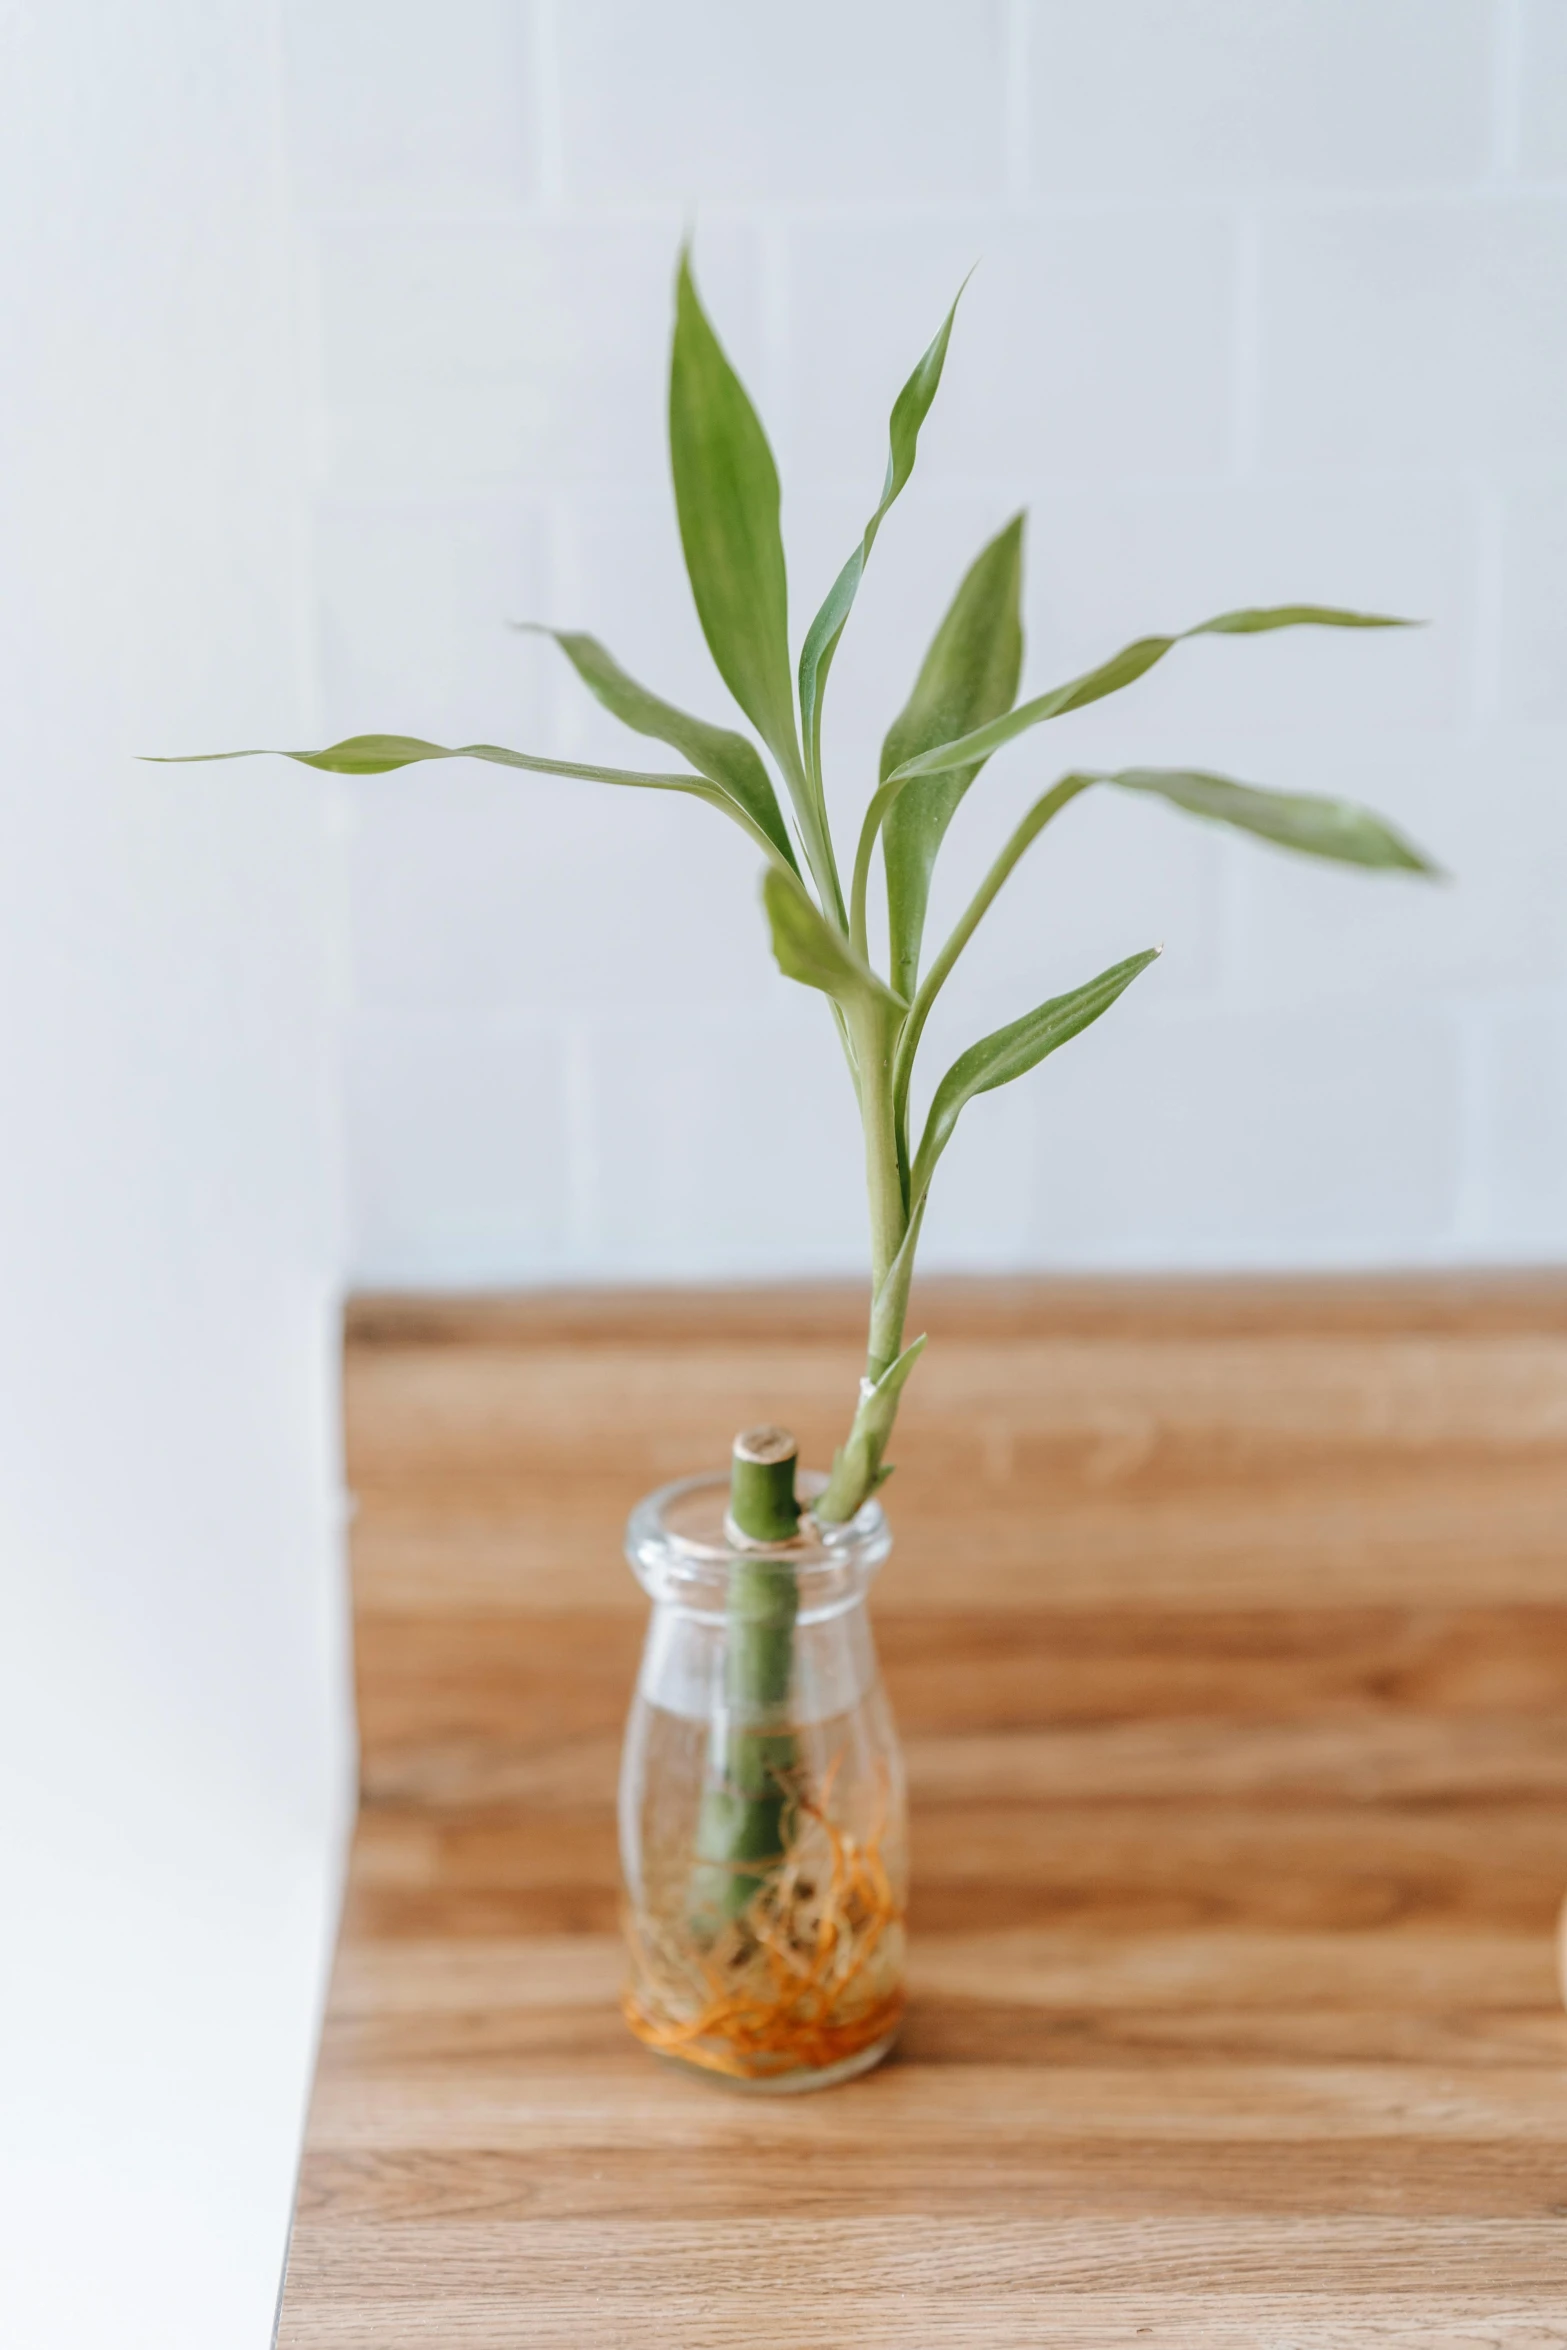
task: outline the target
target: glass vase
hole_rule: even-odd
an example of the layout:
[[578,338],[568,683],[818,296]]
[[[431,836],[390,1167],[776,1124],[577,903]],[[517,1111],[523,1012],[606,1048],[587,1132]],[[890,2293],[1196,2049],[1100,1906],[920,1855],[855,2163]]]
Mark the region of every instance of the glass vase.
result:
[[906,1803],[901,1755],[879,1673],[866,1604],[870,1581],[892,1545],[883,1511],[871,1501],[844,1527],[816,1528],[807,1506],[826,1480],[806,1474],[798,1482],[807,1511],[795,1540],[771,1549],[746,1544],[726,1522],[728,1476],[686,1478],[649,1495],[630,1516],[626,1553],[653,1606],[622,1757],[619,1818],[630,1979],[623,2006],[633,2032],[660,2056],[741,2088],[778,2093],[823,2087],[870,2069],[891,2048],[903,2010],[907,1860]]

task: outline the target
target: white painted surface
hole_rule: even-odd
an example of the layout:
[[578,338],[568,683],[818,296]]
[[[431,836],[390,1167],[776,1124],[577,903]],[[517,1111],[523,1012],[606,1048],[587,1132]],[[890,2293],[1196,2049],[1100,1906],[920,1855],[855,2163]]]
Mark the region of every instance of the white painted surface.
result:
[[[1144,808],[1078,810],[1017,880],[997,929],[961,972],[942,1034],[953,1047],[1122,952],[1163,937],[1164,964],[1056,1067],[973,1108],[943,1171],[925,1250],[946,1265],[1300,1265],[1531,1257],[1567,1247],[1563,860],[1567,774],[1567,46],[1559,0],[842,0],[781,11],[706,0],[470,0],[438,14],[398,0],[288,0],[292,129],[320,366],[317,657],[327,734],[379,727],[628,758],[636,750],[541,647],[505,635],[507,616],[593,627],[641,675],[711,716],[726,713],[683,586],[662,441],[670,264],[688,219],[710,305],[767,418],[783,469],[798,635],[877,493],[888,403],[969,263],[980,259],[914,484],[886,529],[832,681],[829,727],[842,824],[855,820],[881,734],[965,560],[1017,504],[1031,506],[1028,681],[1043,686],[1135,635],[1244,601],[1301,597],[1390,606],[1433,622],[1405,641],[1294,638],[1193,648],[1133,692],[998,759],[953,829],[937,911],[950,910],[1027,792],[1079,756],[1207,761],[1265,782],[1356,793],[1391,811],[1456,872],[1448,891],[1305,868]],[[747,852],[704,810],[449,769],[355,787],[352,865],[351,1254],[360,1281],[422,1284],[858,1269],[864,1249],[853,1127],[825,1013],[770,970]],[[790,1131],[764,1139],[743,1068],[760,1032],[791,1074]]]
[[336,1510],[336,1212],[326,803],[298,773],[139,767],[133,752],[227,742],[309,722],[300,657],[304,538],[274,12],[256,0],[148,0],[132,11],[54,0],[0,18],[0,316],[0,790],[6,810],[0,872],[0,1884],[0,2340],[31,2350],[258,2350],[271,2330],[334,1891],[348,1767]]

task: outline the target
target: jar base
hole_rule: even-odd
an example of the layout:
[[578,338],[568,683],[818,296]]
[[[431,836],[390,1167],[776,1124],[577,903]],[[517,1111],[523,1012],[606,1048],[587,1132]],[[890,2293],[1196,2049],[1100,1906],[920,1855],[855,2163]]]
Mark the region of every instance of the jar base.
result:
[[671,2053],[649,2050],[666,2069],[740,2095],[779,2096],[805,2094],[838,2086],[871,2071],[891,2053],[899,2034],[896,2028],[860,2050],[830,2066],[751,2077],[729,2074]]

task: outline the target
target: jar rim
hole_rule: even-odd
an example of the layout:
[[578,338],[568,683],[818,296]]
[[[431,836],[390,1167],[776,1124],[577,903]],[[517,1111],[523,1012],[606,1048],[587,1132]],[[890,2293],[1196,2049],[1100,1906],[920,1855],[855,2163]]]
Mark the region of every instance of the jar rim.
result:
[[626,1554],[638,1578],[654,1597],[723,1598],[734,1566],[759,1561],[793,1570],[803,1609],[814,1599],[830,1602],[850,1586],[859,1591],[891,1549],[891,1532],[880,1504],[873,1497],[842,1525],[820,1526],[809,1513],[809,1505],[829,1482],[824,1472],[801,1470],[796,1487],[807,1506],[800,1535],[780,1545],[738,1547],[724,1530],[730,1480],[724,1471],[705,1472],[675,1480],[647,1494],[633,1509],[626,1529]]

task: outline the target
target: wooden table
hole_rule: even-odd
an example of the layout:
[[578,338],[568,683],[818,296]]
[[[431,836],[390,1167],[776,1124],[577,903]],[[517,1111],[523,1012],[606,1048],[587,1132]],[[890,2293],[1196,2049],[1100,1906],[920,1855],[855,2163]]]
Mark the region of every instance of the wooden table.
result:
[[781,1417],[824,1459],[857,1371],[858,1302],[839,1293],[359,1306],[350,1323],[346,1381],[365,1800],[303,2171],[280,2339],[286,2350],[664,2350],[1087,2346],[1567,2345],[1567,2027],[1557,1995],[1551,1934],[1567,1865],[1567,1283],[1538,1279],[1417,1285],[941,1288],[922,1301],[933,1339],[901,1421],[877,1630],[911,1765],[916,1877],[911,2011],[900,2057],[860,2084],[800,2101],[752,2101],[664,2071],[628,2039],[616,2012],[614,1765],[644,1606],[617,1549],[626,1507],[647,1485],[719,1459],[736,1425]]

